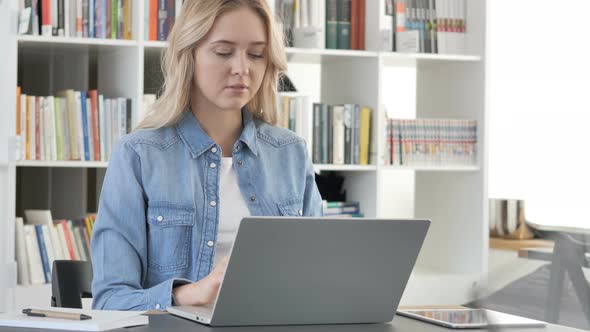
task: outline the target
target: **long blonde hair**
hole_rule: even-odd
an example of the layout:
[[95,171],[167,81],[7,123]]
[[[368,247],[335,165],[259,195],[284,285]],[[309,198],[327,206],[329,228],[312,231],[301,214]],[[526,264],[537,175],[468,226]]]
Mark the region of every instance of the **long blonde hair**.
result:
[[285,72],[287,68],[286,56],[284,51],[282,34],[276,30],[274,18],[265,0],[186,0],[168,38],[168,46],[163,52],[161,65],[164,78],[161,95],[148,111],[136,129],[154,129],[169,126],[175,124],[190,103],[190,96],[193,91],[193,76],[195,71],[194,50],[211,29],[217,17],[227,12],[243,7],[247,7],[255,11],[260,17],[265,25],[267,36],[267,48],[268,64],[259,90],[246,107],[253,117],[273,125],[277,123],[277,89],[279,75]]

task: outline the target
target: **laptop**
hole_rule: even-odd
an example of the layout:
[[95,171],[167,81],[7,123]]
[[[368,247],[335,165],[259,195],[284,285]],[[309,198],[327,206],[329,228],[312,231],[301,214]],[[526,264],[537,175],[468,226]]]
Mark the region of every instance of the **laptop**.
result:
[[415,220],[318,218],[310,217],[249,217],[242,220],[235,239],[226,271],[214,305],[210,306],[172,306],[167,309],[169,313],[212,326],[285,325],[320,324],[374,323],[388,322],[392,320],[430,225],[430,220]]

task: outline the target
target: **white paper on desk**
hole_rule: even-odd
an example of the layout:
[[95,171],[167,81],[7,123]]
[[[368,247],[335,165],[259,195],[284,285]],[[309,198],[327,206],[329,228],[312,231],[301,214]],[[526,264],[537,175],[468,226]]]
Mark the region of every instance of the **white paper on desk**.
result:
[[0,314],[0,326],[9,327],[44,328],[45,329],[71,330],[86,331],[104,331],[118,328],[142,325],[149,325],[149,320],[148,316],[142,315],[146,311],[120,311],[92,310],[61,308],[50,307],[52,308],[33,308],[43,310],[67,312],[72,313],[82,313],[91,316],[93,319],[83,320],[70,320],[64,319],[26,316],[21,310]]

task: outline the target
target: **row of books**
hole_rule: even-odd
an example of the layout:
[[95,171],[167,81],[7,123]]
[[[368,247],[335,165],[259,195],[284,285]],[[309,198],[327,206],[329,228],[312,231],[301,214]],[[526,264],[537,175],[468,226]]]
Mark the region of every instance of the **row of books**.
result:
[[355,201],[346,202],[342,202],[330,201],[323,200],[322,205],[323,213],[325,217],[329,217],[354,218],[361,218],[364,216],[361,212],[360,207],[360,203]]
[[477,165],[477,121],[471,120],[425,119],[387,119],[385,165],[433,166],[447,166],[451,165],[468,166]]
[[382,49],[400,52],[424,53],[459,54],[465,53],[466,13],[466,0],[385,0],[384,28],[381,33],[385,35]]
[[16,218],[15,232],[16,238],[15,244],[18,269],[18,283],[23,285],[51,283],[51,271],[54,260],[81,260],[90,261],[92,229],[96,218],[95,215],[89,215],[85,218],[73,220],[53,220],[49,210],[25,210],[26,224],[21,216]]
[[18,0],[20,11],[18,33],[23,34],[49,36],[77,37],[111,39],[133,39],[132,19],[133,15],[133,0]]
[[307,129],[305,118],[306,114],[309,114],[309,107],[311,104],[311,97],[307,96],[292,96],[284,94],[281,94],[279,98],[279,102],[277,106],[278,126],[291,130],[304,137]]
[[329,105],[322,103],[313,103],[312,159],[314,163],[321,164],[345,164],[368,165],[370,161],[371,116],[372,110],[368,107],[362,107],[357,104]]
[[366,0],[326,0],[326,22],[325,26],[326,32],[326,49],[340,49],[365,50],[365,18]]
[[344,49],[365,50],[365,0],[274,0],[276,12],[285,37],[286,46],[302,48],[315,48]]
[[108,161],[113,147],[120,136],[130,132],[132,123],[132,111],[131,98],[105,98],[96,90],[82,91],[66,90],[59,92],[57,96],[32,96],[21,93],[21,89],[17,86],[16,130],[17,142],[17,160],[39,160],[46,161],[69,160],[98,161]]
[[144,39],[151,41],[166,41],[177,17],[180,13],[184,0],[147,0],[144,6],[145,13],[144,22]]

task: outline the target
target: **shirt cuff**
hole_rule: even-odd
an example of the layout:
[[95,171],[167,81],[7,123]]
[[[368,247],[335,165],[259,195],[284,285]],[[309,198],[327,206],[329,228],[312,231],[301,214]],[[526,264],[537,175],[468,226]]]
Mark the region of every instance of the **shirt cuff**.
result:
[[192,281],[187,279],[179,278],[174,278],[163,282],[153,287],[148,289],[147,296],[147,306],[146,310],[164,310],[171,305],[175,305],[173,297],[173,288],[182,285],[192,283]]

